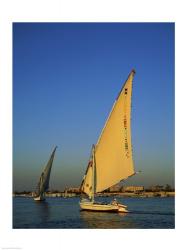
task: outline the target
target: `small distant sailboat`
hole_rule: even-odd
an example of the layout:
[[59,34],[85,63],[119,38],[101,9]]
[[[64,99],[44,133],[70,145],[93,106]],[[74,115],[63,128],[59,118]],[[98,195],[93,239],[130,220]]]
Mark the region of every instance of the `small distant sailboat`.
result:
[[114,104],[107,120],[96,145],[93,145],[90,159],[80,188],[81,192],[87,195],[90,199],[81,199],[80,204],[80,208],[83,210],[92,211],[115,212],[128,212],[127,206],[119,203],[114,199],[110,204],[106,204],[95,202],[94,197],[95,193],[101,192],[122,181],[135,174],[133,163],[131,137],[131,108],[132,86],[133,78],[136,71],[132,70],[122,88]]
[[55,153],[57,147],[54,148],[56,149],[54,149],[48,162],[44,169],[44,170],[41,175],[36,189],[36,196],[34,198],[35,201],[41,201],[45,200],[45,192],[48,190],[49,186],[50,175],[53,161]]

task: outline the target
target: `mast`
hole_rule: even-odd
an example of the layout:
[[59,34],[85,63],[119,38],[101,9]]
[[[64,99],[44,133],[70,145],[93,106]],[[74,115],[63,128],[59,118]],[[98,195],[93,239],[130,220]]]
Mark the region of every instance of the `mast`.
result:
[[93,143],[92,150],[92,194],[91,199],[94,204],[94,200],[95,186],[95,146]]

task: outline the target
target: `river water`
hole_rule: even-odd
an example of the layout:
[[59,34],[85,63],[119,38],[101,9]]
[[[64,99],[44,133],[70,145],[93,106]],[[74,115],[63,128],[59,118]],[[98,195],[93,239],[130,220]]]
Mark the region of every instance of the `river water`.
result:
[[[110,228],[114,229],[115,228],[121,229],[125,228],[132,229],[134,228],[139,229],[150,229],[154,228],[163,229],[175,228],[175,212],[174,197],[133,198],[117,198],[118,201],[128,206],[129,214],[116,213],[90,212],[84,211],[80,211],[79,202],[79,197],[69,198],[47,198],[45,202],[35,202],[32,198],[20,197],[13,197],[13,228],[20,228],[24,229],[29,228],[49,228],[53,229],[60,228],[65,228],[70,229],[75,228],[101,228],[105,229]],[[98,197],[97,201],[110,202],[112,197]]]

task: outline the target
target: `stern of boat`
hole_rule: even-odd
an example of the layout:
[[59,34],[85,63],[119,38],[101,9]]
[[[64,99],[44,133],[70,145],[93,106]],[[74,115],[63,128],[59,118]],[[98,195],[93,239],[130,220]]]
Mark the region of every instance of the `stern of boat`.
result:
[[45,198],[38,196],[39,197],[34,197],[34,200],[37,201],[44,201],[45,199]]

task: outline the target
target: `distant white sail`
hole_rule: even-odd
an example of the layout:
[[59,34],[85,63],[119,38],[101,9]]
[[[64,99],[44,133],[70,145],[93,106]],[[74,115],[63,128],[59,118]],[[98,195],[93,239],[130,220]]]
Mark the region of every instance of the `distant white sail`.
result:
[[132,154],[131,133],[131,107],[132,85],[133,77],[136,72],[132,71],[120,92],[114,104],[111,112],[109,116],[103,129],[99,139],[96,145],[95,153],[96,179],[96,192],[100,192],[118,183],[122,180],[127,178],[135,173],[134,171]]
[[56,149],[54,149],[48,162],[44,169],[44,170],[41,175],[37,186],[37,190],[36,191],[37,195],[43,195],[43,193],[47,191],[49,187],[49,182],[51,170],[54,157],[55,153],[57,147],[54,148]]

